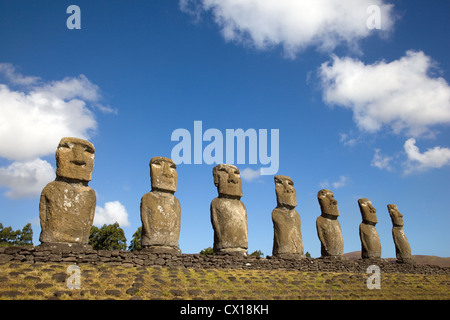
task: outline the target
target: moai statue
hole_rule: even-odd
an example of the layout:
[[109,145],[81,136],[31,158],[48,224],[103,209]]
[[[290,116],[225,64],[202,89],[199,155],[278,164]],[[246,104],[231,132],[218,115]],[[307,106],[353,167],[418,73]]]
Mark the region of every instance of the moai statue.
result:
[[403,215],[398,211],[397,205],[393,204],[389,204],[387,207],[393,224],[392,233],[396,251],[397,262],[402,263],[410,263],[412,262],[410,246],[403,229],[404,223],[403,219]]
[[272,218],[274,229],[273,256],[290,259],[295,258],[304,258],[303,251],[304,251],[301,232],[301,223],[299,214],[295,209],[297,202],[296,191],[294,188],[294,184],[291,178],[287,176],[278,175],[274,177],[277,202],[277,206],[272,212]]
[[141,242],[143,250],[155,253],[161,253],[180,254],[179,244],[179,240],[181,217],[181,209],[179,201],[174,195],[177,187],[177,178],[176,165],[171,159],[163,157],[153,157],[150,162],[151,191],[142,197],[140,207],[142,226],[142,231]]
[[210,208],[211,217],[211,221],[214,231],[214,244],[213,248],[215,254],[239,254],[246,255],[248,246],[248,237],[247,214],[245,206],[240,200],[242,196],[242,185],[239,170],[234,165],[220,164],[213,168],[214,183],[218,191],[218,197],[212,200]]
[[316,221],[316,226],[319,239],[321,243],[321,258],[329,257],[343,259],[343,240],[341,228],[339,221],[337,220],[339,213],[336,199],[335,201],[333,192],[327,189],[323,189],[318,192],[317,196],[321,210],[321,216],[318,217]]
[[361,257],[364,259],[372,258],[375,259],[381,259],[381,245],[378,233],[375,227],[377,222],[376,210],[369,199],[363,198],[358,200],[360,210],[362,217],[362,222],[359,227],[359,233],[361,241],[362,248],[361,253]]
[[91,179],[94,165],[95,151],[93,144],[85,140],[77,138],[67,137],[61,139],[56,152],[56,180],[47,184],[41,192],[39,209],[41,229],[40,240],[42,246],[61,247],[71,247],[81,249],[92,249],[88,244],[90,230],[92,226],[95,212],[96,202],[96,192],[87,185]]

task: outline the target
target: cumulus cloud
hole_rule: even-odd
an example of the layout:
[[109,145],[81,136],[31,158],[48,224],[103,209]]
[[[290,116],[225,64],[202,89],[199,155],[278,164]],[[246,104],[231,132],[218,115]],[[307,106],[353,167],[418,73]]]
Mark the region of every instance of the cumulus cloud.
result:
[[376,167],[380,169],[385,169],[389,171],[393,170],[392,169],[392,167],[390,163],[393,159],[393,157],[384,155],[381,154],[381,150],[377,148],[373,150],[375,151],[375,153],[371,163],[371,166]]
[[250,168],[246,168],[240,171],[240,173],[241,179],[245,181],[249,181],[249,182],[254,180],[261,176],[261,169],[255,170],[254,170]]
[[101,226],[105,224],[112,224],[116,222],[122,227],[130,226],[130,223],[128,219],[128,213],[123,205],[118,201],[113,201],[111,202],[106,202],[103,208],[99,206],[96,206],[94,220],[93,224],[97,226]]
[[427,169],[440,168],[447,165],[450,165],[450,149],[437,146],[438,147],[431,148],[426,151],[421,153],[419,149],[416,145],[416,141],[414,138],[410,138],[405,142],[404,146],[404,150],[407,156],[407,161],[405,164],[405,169],[404,173],[407,174],[417,171],[423,171]]
[[40,79],[39,77],[29,76],[24,76],[16,71],[16,69],[12,64],[8,63],[0,63],[0,74],[3,74],[6,79],[11,83],[17,85],[26,85],[24,86],[31,85],[37,83]]
[[5,194],[12,198],[26,197],[39,195],[44,181],[49,177],[54,175],[54,170],[49,163],[38,158],[54,154],[57,145],[62,137],[71,136],[87,139],[96,131],[97,123],[93,112],[90,106],[103,112],[113,111],[111,107],[102,107],[99,102],[101,98],[99,87],[88,80],[86,76],[69,77],[55,81],[44,81],[39,77],[25,76],[17,72],[15,67],[8,63],[0,63],[0,158],[5,158],[13,162],[9,166],[0,168],[0,184],[11,189]]
[[319,70],[323,86],[323,100],[330,105],[336,105],[353,110],[354,121],[360,130],[373,133],[387,127],[394,134],[404,133],[412,137],[427,135],[433,136],[432,126],[450,123],[450,87],[443,78],[430,75],[435,65],[431,58],[420,51],[407,51],[405,56],[400,59],[389,62],[382,61],[369,65],[349,57],[341,58],[333,56],[332,61],[324,63]]
[[21,198],[33,197],[40,194],[40,193],[47,183],[55,179],[55,170],[47,161],[39,159],[34,159],[34,160],[22,162],[16,161],[11,164],[7,167],[0,167],[0,186],[8,187],[9,191],[4,194],[7,196],[14,199]]
[[27,160],[53,153],[60,139],[65,136],[73,136],[87,139],[93,131],[98,127],[93,112],[87,108],[86,102],[98,101],[98,91],[84,75],[75,78],[69,78],[35,87],[28,91],[14,91],[4,84],[0,84],[0,156],[13,160]]
[[259,49],[265,49],[281,45],[286,55],[292,58],[300,51],[311,46],[324,50],[331,50],[341,44],[346,44],[352,48],[357,48],[358,41],[369,36],[374,31],[372,27],[367,27],[373,23],[373,10],[367,10],[374,7],[379,8],[379,26],[381,30],[389,32],[394,25],[393,5],[385,4],[383,0],[348,0],[344,1],[326,0],[218,0],[180,0],[180,9],[194,16],[197,22],[203,12],[211,12],[215,22],[221,29],[222,34],[226,41],[231,41],[252,46]]

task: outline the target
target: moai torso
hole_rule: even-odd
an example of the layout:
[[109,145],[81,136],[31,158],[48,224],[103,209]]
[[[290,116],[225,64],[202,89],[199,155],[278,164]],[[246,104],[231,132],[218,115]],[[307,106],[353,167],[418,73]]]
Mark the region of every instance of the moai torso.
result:
[[381,245],[378,233],[375,227],[376,223],[377,223],[376,210],[372,205],[371,200],[363,198],[358,200],[358,202],[363,220],[359,227],[359,231],[362,249],[361,251],[361,255],[363,259],[372,258],[381,258]]
[[179,201],[173,194],[176,190],[177,179],[176,166],[171,159],[162,157],[156,157],[151,160],[150,164],[152,191],[146,194],[142,197],[140,206],[142,226],[142,230],[141,243],[144,250],[155,252],[160,252],[176,254],[180,253],[179,246],[179,240],[181,217],[181,207]]
[[88,141],[76,138],[63,138],[60,142],[56,153],[57,175],[56,180],[48,184],[42,191],[39,206],[41,229],[40,240],[43,245],[61,246],[61,245],[89,247],[88,245],[90,230],[92,226],[94,218],[96,203],[96,198],[95,191],[88,186],[88,182],[91,180],[94,163],[94,146]]
[[228,253],[246,254],[248,246],[248,237],[247,214],[245,206],[240,200],[242,196],[242,188],[239,171],[235,166],[223,164],[219,164],[213,170],[214,182],[218,189],[219,197],[213,199],[210,206],[211,220],[214,232],[214,244],[213,248],[214,252],[219,254]]
[[396,253],[396,257],[398,262],[412,262],[411,251],[410,246],[403,229],[404,223],[403,219],[403,215],[399,212],[397,206],[394,204],[388,204],[388,210],[393,224],[392,233],[395,246]]
[[337,202],[334,198],[334,194],[330,190],[324,189],[319,191],[318,195],[318,199],[321,209],[322,214],[316,219],[316,227],[319,239],[321,243],[321,257],[332,257],[341,258],[343,254],[343,240],[341,228],[339,221],[337,220],[339,213],[337,206]]
[[53,181],[44,188],[41,194],[40,206],[42,231],[40,237],[41,243],[74,243],[82,245],[88,245],[90,229],[93,223],[96,203],[96,198],[95,191],[89,187],[85,186],[75,186],[72,184],[61,181]]
[[304,251],[301,232],[301,223],[299,214],[295,209],[297,202],[296,192],[293,186],[294,185],[292,179],[286,176],[276,176],[274,177],[277,200],[277,206],[272,212],[272,218],[274,229],[274,240],[272,254],[277,257],[284,258],[299,258],[303,257],[303,251]]

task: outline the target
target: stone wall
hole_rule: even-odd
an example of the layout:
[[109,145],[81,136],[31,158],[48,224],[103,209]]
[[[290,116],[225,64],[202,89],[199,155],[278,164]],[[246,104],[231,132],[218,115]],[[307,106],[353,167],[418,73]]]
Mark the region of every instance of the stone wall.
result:
[[216,255],[182,254],[178,255],[147,253],[143,251],[132,252],[126,251],[55,249],[45,248],[39,247],[0,247],[0,265],[10,262],[33,263],[101,264],[118,265],[131,267],[140,266],[152,266],[156,265],[168,267],[193,268],[240,269],[293,270],[320,272],[339,272],[366,273],[368,265],[378,265],[383,273],[437,274],[450,274],[450,268],[437,266],[410,264],[402,264],[381,259],[375,260],[343,260],[315,258],[293,259],[283,259],[271,257],[263,258],[250,256],[228,255]]

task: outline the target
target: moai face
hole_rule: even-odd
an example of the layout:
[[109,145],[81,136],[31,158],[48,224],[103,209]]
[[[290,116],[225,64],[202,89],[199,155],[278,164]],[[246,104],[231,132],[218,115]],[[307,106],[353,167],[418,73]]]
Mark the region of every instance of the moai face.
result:
[[399,211],[396,204],[388,204],[387,206],[392,222],[394,226],[402,226],[404,225],[403,216]]
[[318,193],[317,197],[320,205],[321,211],[324,215],[325,214],[333,216],[339,216],[339,213],[337,205],[338,201],[334,199],[334,195],[333,192],[327,189],[323,189],[318,192]]
[[240,172],[236,166],[225,164],[220,164],[213,168],[214,183],[218,190],[219,195],[227,195],[231,196],[242,197],[242,185],[240,176]]
[[372,223],[377,223],[376,209],[372,206],[372,204],[370,200],[366,198],[363,198],[358,200],[358,202],[363,221],[369,222]]
[[82,139],[70,137],[66,137],[61,139],[56,152],[56,163],[57,167],[56,174],[59,177],[84,181],[91,181],[93,168],[94,167],[95,151],[93,144],[88,141]]
[[290,207],[294,208],[297,206],[297,202],[296,191],[294,187],[294,184],[291,178],[287,176],[278,175],[274,177],[276,195],[277,197],[277,207]]
[[171,159],[163,157],[153,157],[150,162],[150,170],[151,182],[152,190],[155,189],[171,192],[176,192],[177,186],[177,178],[176,165]]

